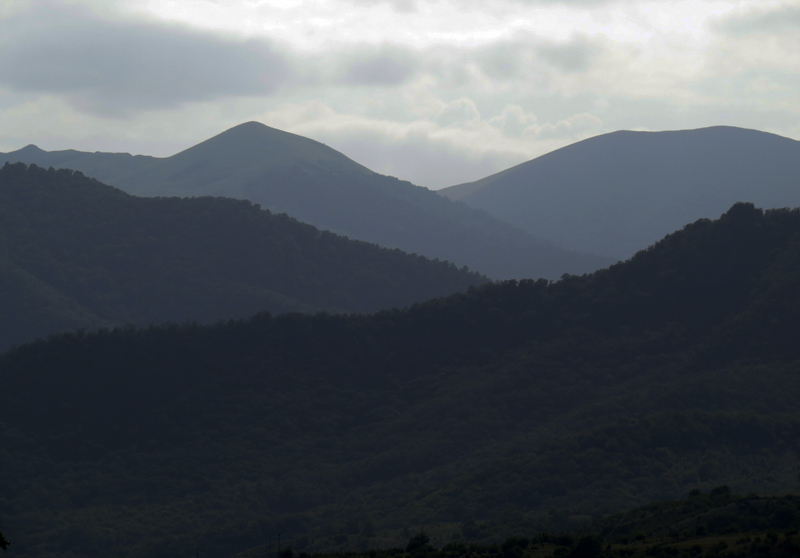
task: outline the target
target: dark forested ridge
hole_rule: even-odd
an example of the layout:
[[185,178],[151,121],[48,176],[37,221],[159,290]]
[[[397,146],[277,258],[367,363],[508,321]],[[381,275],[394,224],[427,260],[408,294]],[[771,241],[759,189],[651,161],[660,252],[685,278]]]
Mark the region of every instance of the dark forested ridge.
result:
[[[763,496],[752,493],[745,496],[733,494],[729,486],[722,485],[705,492],[693,488],[685,498],[652,503],[620,514],[611,515],[573,530],[557,533],[518,534],[505,537],[495,536],[490,540],[475,540],[483,533],[497,527],[489,522],[466,521],[459,525],[446,524],[413,533],[409,530],[381,533],[387,546],[368,549],[356,549],[343,553],[349,558],[391,558],[401,556],[419,558],[557,558],[745,558],[754,557],[795,558],[800,555],[798,532],[800,528],[800,497],[792,493],[778,496]],[[237,554],[235,558],[259,558],[272,553],[269,544]],[[344,554],[330,548],[327,552],[315,553],[315,558],[330,558]],[[298,555],[289,547],[283,547],[281,557],[288,558]],[[309,557],[309,553],[300,553],[301,558]]]
[[275,313],[294,311],[370,312],[449,294],[486,281],[484,277],[449,264],[341,237],[281,215],[276,215],[244,201],[221,198],[138,198],[68,170],[49,170],[17,164],[0,168],[0,292],[4,312],[0,325],[0,349],[44,335],[72,329],[194,320],[205,322],[249,316],[267,310]]
[[625,259],[683,225],[701,218],[716,217],[737,201],[748,200],[763,208],[800,207],[800,142],[765,132],[725,126],[717,126],[702,129],[659,132],[620,131],[589,138],[475,182],[439,190],[442,195],[459,200],[526,229],[536,236],[554,241],[573,250],[592,252]]
[[159,158],[118,153],[91,153],[72,150],[47,152],[31,146],[0,156],[0,164],[6,161],[75,169],[134,195],[149,196],[222,196],[249,200],[275,212],[285,213],[303,222],[353,238],[453,262],[460,267],[465,265],[495,279],[546,278],[555,279],[566,273],[586,273],[613,263],[614,259],[564,250],[551,241],[544,242],[518,227],[462,204],[450,201],[427,189],[396,178],[377,174],[320,142],[248,121],[171,157]]
[[19,556],[171,556],[192,552],[198,543],[205,555],[227,555],[264,544],[279,533],[297,550],[375,547],[385,530],[453,525],[448,535],[470,540],[574,528],[607,514],[725,484],[738,493],[797,490],[800,428],[800,210],[763,211],[738,203],[719,219],[697,221],[623,263],[587,276],[568,276],[555,283],[528,280],[488,284],[468,292],[370,316],[263,314],[247,320],[209,326],[187,325],[66,335],[19,347],[0,358],[0,450],[6,473],[0,477],[0,526]]

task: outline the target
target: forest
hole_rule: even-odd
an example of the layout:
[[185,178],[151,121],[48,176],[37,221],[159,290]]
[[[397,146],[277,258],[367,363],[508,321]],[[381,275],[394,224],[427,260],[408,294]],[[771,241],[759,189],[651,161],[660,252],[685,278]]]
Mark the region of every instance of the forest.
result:
[[75,172],[8,163],[0,169],[0,300],[5,310],[0,326],[0,349],[62,331],[195,320],[209,324],[221,319],[244,318],[259,311],[284,312],[372,312],[454,293],[489,281],[486,277],[449,263],[342,237],[300,222],[283,214],[274,214],[247,201],[215,197],[179,198],[145,198],[132,196]]
[[[780,557],[791,558],[800,556],[800,546],[797,539],[800,520],[800,497],[790,494],[780,496],[734,495],[726,484],[704,492],[696,488],[680,499],[657,502],[619,514],[613,514],[581,528],[556,534],[544,532],[529,536],[514,536],[492,543],[470,542],[457,534],[450,540],[438,539],[422,530],[409,537],[407,532],[396,546],[358,551],[313,553],[313,557],[384,558],[398,557],[433,558],[459,558],[463,557],[490,558],[642,558],[649,557],[672,558],[711,558]],[[268,545],[237,554],[236,558],[271,556],[273,549]],[[278,558],[305,558],[311,556],[308,552],[295,553],[290,546],[274,549]],[[466,533],[478,526],[474,521],[462,525],[461,532]]]
[[[191,322],[68,333],[20,346],[0,356],[0,457],[8,473],[0,477],[0,526],[18,556],[122,556],[230,555],[264,545],[280,533],[295,553],[368,551],[423,530],[462,549],[484,544],[497,557],[506,539],[586,530],[608,515],[724,485],[737,494],[770,494],[798,489],[800,371],[800,210],[763,210],[738,202],[717,220],[699,219],[624,262],[590,274],[559,279],[492,282],[459,293],[373,314],[269,314],[205,325]],[[582,557],[571,543],[558,553]]]

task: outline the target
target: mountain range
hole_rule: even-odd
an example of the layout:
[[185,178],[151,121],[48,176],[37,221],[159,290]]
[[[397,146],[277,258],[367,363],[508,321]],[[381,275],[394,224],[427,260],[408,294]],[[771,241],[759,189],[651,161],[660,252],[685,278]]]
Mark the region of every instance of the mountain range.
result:
[[265,544],[279,533],[297,550],[371,548],[376,531],[452,524],[455,535],[479,540],[488,535],[472,524],[491,525],[496,534],[565,530],[612,512],[725,484],[740,493],[798,489],[800,430],[800,210],[763,210],[738,202],[717,220],[699,219],[622,263],[584,276],[490,283],[466,292],[372,315],[259,315],[246,320],[203,326],[193,324],[78,332],[23,345],[0,357],[0,447],[4,472],[0,477],[0,528],[20,557],[174,556],[196,552],[222,556]]
[[582,274],[613,263],[611,258],[568,251],[549,241],[543,241],[516,226],[407,182],[375,173],[321,143],[249,121],[170,157],[131,156],[125,153],[91,153],[72,150],[45,152],[32,145],[14,152],[0,155],[0,162],[16,162],[73,169],[132,194],[142,196],[221,196],[250,200],[275,213],[284,213],[313,226],[352,238],[452,262],[460,267],[465,266],[496,279],[545,277],[553,280],[565,273]]
[[700,218],[713,218],[738,201],[752,202],[763,208],[800,207],[800,142],[765,132],[724,126],[701,129],[657,132],[620,131],[591,138],[568,146],[475,182],[445,188],[439,192],[450,199],[459,200],[527,230],[537,236],[573,250],[601,254],[623,261],[673,231]]
[[489,279],[454,265],[342,237],[258,207],[248,201],[213,197],[177,198],[138,198],[69,170],[48,170],[19,163],[0,168],[0,302],[4,310],[0,323],[0,350],[38,337],[71,330],[196,320],[206,323],[250,316],[259,312],[373,312],[451,294],[484,283]]

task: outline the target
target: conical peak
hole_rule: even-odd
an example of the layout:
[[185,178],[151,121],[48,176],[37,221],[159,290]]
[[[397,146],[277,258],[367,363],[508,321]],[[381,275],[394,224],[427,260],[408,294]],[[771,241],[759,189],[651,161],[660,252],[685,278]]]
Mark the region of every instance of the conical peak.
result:
[[34,144],[30,144],[26,146],[17,151],[17,153],[23,154],[38,153],[44,153],[44,151]]

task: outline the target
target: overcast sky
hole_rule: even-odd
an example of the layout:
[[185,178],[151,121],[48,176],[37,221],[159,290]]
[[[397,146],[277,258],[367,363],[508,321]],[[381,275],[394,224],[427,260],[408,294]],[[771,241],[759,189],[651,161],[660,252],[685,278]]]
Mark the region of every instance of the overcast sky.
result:
[[46,150],[71,148],[168,156],[250,119],[322,141],[376,171],[434,188],[475,180],[575,141],[619,129],[662,130],[728,125],[759,129],[800,140],[800,1],[755,0],[195,0],[0,0],[0,151],[16,150],[32,142]]

